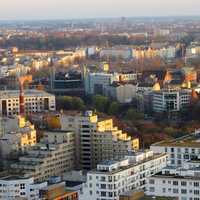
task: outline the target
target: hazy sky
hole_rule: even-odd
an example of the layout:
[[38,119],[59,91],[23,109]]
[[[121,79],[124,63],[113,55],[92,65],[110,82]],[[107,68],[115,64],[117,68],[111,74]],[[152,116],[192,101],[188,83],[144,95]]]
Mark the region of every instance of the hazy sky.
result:
[[6,19],[10,20],[19,19],[57,19],[80,18],[103,17],[140,16],[151,16],[190,15],[200,15],[200,0],[0,0],[0,20],[4,20]]

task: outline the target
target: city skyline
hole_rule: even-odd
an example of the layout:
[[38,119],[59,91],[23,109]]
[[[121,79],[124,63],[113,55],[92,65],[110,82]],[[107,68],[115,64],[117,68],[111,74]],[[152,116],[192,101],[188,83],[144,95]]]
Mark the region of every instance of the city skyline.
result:
[[199,15],[200,2],[193,0],[178,0],[174,1],[172,0],[164,1],[161,5],[159,0],[149,0],[147,3],[146,0],[135,1],[125,0],[119,0],[115,1],[111,0],[107,1],[105,0],[99,1],[85,0],[79,1],[81,0],[69,1],[61,0],[57,1],[53,0],[45,0],[41,1],[37,0],[33,1],[17,0],[8,0],[8,1],[1,3],[0,12],[0,20],[20,20],[59,19],[86,18],[99,18],[114,17],[118,17],[125,16],[123,17],[158,16],[194,16]]

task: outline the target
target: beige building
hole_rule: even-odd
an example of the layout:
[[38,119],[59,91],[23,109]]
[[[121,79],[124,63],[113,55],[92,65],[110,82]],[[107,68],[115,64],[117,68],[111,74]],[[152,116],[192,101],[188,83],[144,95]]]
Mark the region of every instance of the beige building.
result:
[[76,155],[77,166],[86,170],[90,169],[95,168],[98,163],[106,159],[119,159],[125,156],[128,151],[139,148],[139,142],[138,138],[134,138],[129,137],[127,133],[123,133],[123,132],[113,125],[113,119],[99,119],[98,116],[91,111],[86,111],[85,114],[67,115],[61,115],[61,123],[62,129],[66,130],[70,130],[76,133],[76,146],[80,146],[80,148],[77,148]]
[[74,158],[75,150],[75,146],[74,133],[65,131],[54,131],[50,132],[44,132],[44,139],[30,150],[29,150],[25,156],[19,158],[19,162],[11,165],[11,168],[17,172],[23,173],[25,177],[33,177],[36,182],[44,181],[48,179],[49,177],[54,176],[62,176],[66,172],[70,170],[74,169],[74,164],[75,156]]
[[[56,109],[55,96],[46,92],[38,90],[25,90],[24,93],[25,106],[25,110],[26,114],[39,112],[48,111],[53,111]],[[18,115],[19,113],[19,90],[7,90],[3,91],[0,91],[0,115],[7,116],[11,116]]]
[[35,145],[37,141],[36,140],[36,131],[33,125],[28,121],[26,121],[24,117],[19,116],[15,118],[7,118],[1,119],[1,123],[2,127],[1,126],[0,149],[0,156],[3,158],[11,158],[17,156],[21,153],[25,153],[30,147]]
[[118,82],[120,83],[114,83],[106,87],[106,96],[108,96],[116,100],[121,103],[130,103],[136,96],[136,94],[137,86],[133,84],[127,83],[122,83]]

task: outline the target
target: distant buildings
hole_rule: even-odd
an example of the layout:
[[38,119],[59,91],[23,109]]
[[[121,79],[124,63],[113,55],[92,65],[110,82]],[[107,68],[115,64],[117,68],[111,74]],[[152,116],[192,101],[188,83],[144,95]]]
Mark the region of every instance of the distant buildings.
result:
[[152,104],[153,112],[160,113],[165,113],[163,112],[169,113],[178,112],[182,110],[186,110],[189,106],[191,102],[191,90],[182,90],[166,89],[162,89],[164,90],[157,91],[153,91],[152,94]]
[[155,154],[151,151],[133,153],[126,157],[126,158],[119,161],[105,161],[97,165],[97,169],[92,171],[88,172],[87,177],[87,182],[83,187],[82,192],[80,195],[80,200],[88,199],[89,200],[100,199],[119,200],[119,196],[124,193],[136,189],[144,189],[147,182],[147,178],[153,175],[162,170],[162,168],[166,166],[166,154]]
[[74,115],[65,115],[61,116],[61,125],[64,130],[70,130],[76,134],[76,146],[80,147],[75,149],[77,150],[76,157],[77,167],[88,170],[95,168],[98,163],[104,161],[102,160],[107,160],[118,159],[122,158],[126,155],[128,151],[135,149],[139,149],[139,142],[138,138],[131,138],[128,134],[123,132],[113,125],[113,119],[99,119],[98,116],[91,111],[87,111],[82,115],[78,114]]
[[[55,111],[56,108],[55,97],[54,95],[47,93],[43,91],[37,90],[25,90],[24,98],[25,100],[25,113],[28,114],[38,112],[51,111]],[[0,114],[4,116],[11,116],[18,115],[19,113],[19,90],[3,90],[5,91],[0,91]]]
[[121,59],[119,58],[124,59],[130,59],[132,56],[132,50],[129,48],[103,48],[105,49],[101,49],[99,53],[100,58],[108,58]]
[[[124,85],[124,87],[129,84],[131,84],[137,80],[137,74],[135,73],[112,73],[100,72],[96,73],[92,72],[87,72],[85,75],[84,79],[85,91],[86,94],[93,94],[112,95],[113,98],[117,98],[118,94],[117,96],[113,93],[115,93],[115,88],[112,87],[112,85],[119,84]],[[121,92],[125,92],[126,88],[121,88]],[[125,99],[127,98],[125,97],[124,97]]]

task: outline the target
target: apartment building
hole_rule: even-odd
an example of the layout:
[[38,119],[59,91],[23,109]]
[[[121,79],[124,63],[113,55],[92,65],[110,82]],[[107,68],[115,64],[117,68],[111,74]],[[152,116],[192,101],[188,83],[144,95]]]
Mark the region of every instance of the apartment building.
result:
[[33,178],[25,178],[20,175],[12,175],[9,173],[10,174],[5,174],[0,177],[0,199],[5,200],[14,200],[21,199],[34,200],[38,200],[40,199],[39,190],[47,186],[47,182],[35,183]]
[[155,154],[151,151],[145,151],[132,153],[130,155],[119,161],[105,161],[102,163],[97,165],[97,169],[92,171],[88,172],[87,177],[87,182],[83,186],[82,193],[80,193],[80,200],[105,200],[103,199],[110,200],[119,200],[119,196],[124,193],[132,190],[139,189],[144,189],[146,185],[147,178],[161,171],[166,166],[167,158],[166,154]]
[[150,149],[157,153],[166,153],[170,156],[168,156],[169,164],[171,166],[175,166],[175,167],[183,165],[185,161],[189,161],[189,160],[198,158],[200,153],[200,131],[198,130],[195,131],[195,132],[185,136],[175,139],[166,141],[162,141],[151,145]]
[[37,141],[36,135],[36,131],[33,125],[28,121],[26,121],[24,117],[18,116],[19,117],[11,118],[2,118],[0,123],[1,123],[2,128],[1,126],[0,135],[1,135],[0,140],[0,157],[6,159],[10,158],[14,158],[20,154],[26,152],[30,147],[35,145]]
[[119,83],[125,83],[132,82],[137,80],[137,73],[114,73],[96,72],[86,72],[84,79],[85,90],[86,94],[106,94],[106,87],[116,82]]
[[163,89],[159,91],[154,91],[152,94],[152,99],[153,97],[152,103],[153,111],[157,113],[168,112],[178,112],[182,109],[186,109],[190,105],[191,99],[191,90],[187,89],[176,90],[172,89]]
[[[24,93],[25,106],[25,110],[26,114],[47,111],[55,111],[56,107],[55,96],[46,92],[38,90],[25,90]],[[0,91],[0,114],[4,116],[11,116],[18,115],[19,113],[19,90],[7,90],[3,91]]]
[[105,159],[114,159],[112,158],[118,159],[122,158],[126,155],[128,151],[135,149],[139,149],[139,142],[138,138],[133,138],[129,137],[127,133],[122,133],[124,132],[113,125],[113,119],[100,119],[96,114],[91,111],[87,111],[83,114],[67,115],[61,115],[61,123],[62,129],[66,130],[70,130],[76,133],[76,146],[80,146],[80,148],[77,148],[76,157],[77,165],[84,169],[88,170],[96,167],[97,164]]
[[171,166],[164,168],[161,172],[156,174],[151,177],[148,178],[146,190],[146,194],[148,195],[160,197],[160,196],[171,197],[175,197],[180,200],[200,200],[200,162],[199,158],[194,160],[185,162],[184,166],[180,168],[181,167],[171,167]]
[[29,150],[28,150],[27,154],[19,158],[19,162],[17,162],[11,165],[11,168],[17,172],[23,173],[25,177],[33,177],[34,181],[38,182],[47,180],[50,176],[62,176],[66,172],[70,170],[74,169],[75,165],[75,137],[73,132],[63,131],[49,131],[44,133],[44,139],[39,143],[33,147]]

